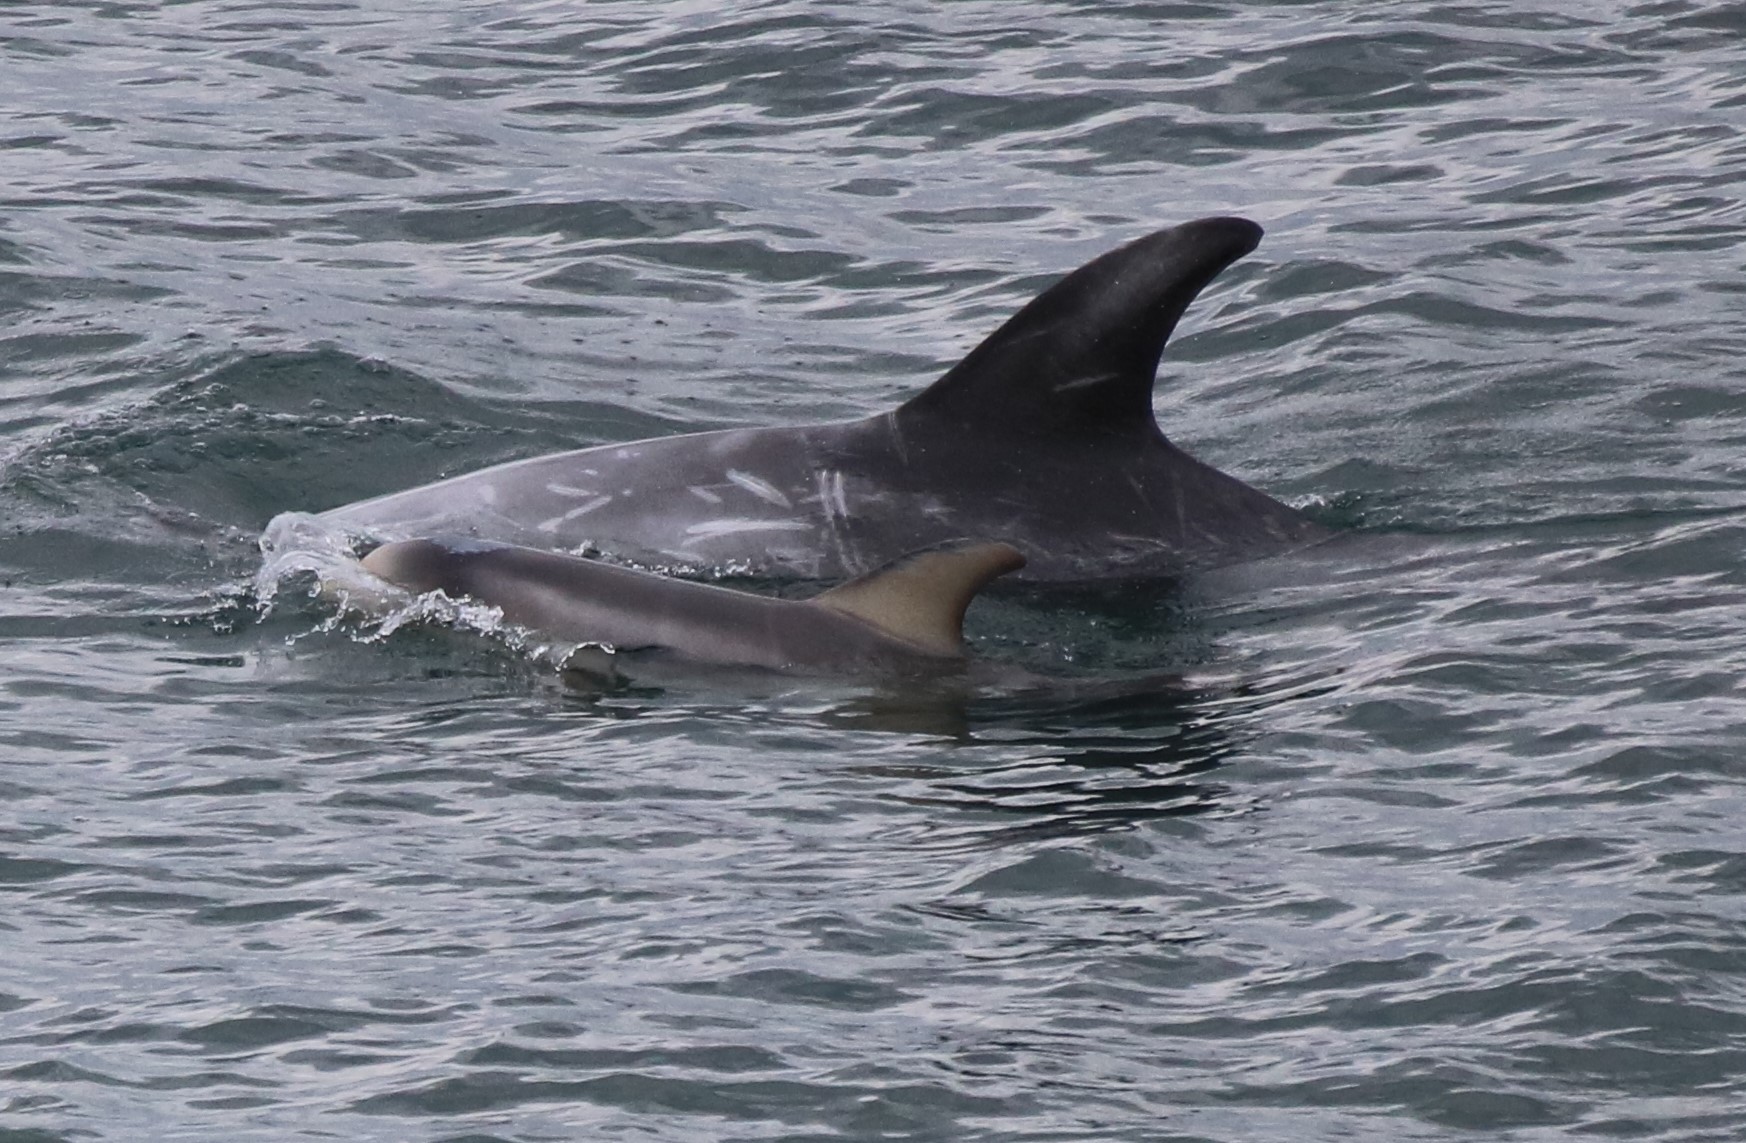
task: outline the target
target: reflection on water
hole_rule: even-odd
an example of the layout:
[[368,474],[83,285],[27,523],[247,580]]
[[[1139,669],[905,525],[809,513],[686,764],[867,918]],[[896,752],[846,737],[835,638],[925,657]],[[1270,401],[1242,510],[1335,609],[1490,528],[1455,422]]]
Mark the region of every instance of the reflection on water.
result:
[[1267,690],[1192,682],[1177,674],[1045,678],[1026,672],[1020,685],[978,687],[970,678],[859,685],[813,679],[765,678],[762,686],[692,669],[663,685],[630,682],[603,689],[596,677],[568,678],[570,701],[591,715],[620,719],[685,717],[705,724],[751,716],[770,724],[808,727],[816,731],[886,735],[912,745],[903,763],[871,762],[854,767],[857,773],[904,783],[892,797],[915,806],[993,812],[1000,823],[976,830],[987,844],[1124,829],[1149,819],[1245,809],[1247,800],[1211,778],[1222,764],[1241,753],[1270,702],[1281,696]]
[[[1098,684],[1098,696],[1038,694],[974,699],[955,708],[960,719],[950,748],[940,751],[935,762],[896,769],[873,767],[868,772],[911,780],[903,799],[920,807],[978,812],[984,824],[973,827],[979,844],[1000,846],[1023,841],[1124,829],[1150,819],[1236,809],[1243,800],[1211,776],[1241,745],[1219,708],[1176,680],[1151,679],[1119,694],[1113,684]],[[882,726],[887,710],[876,699],[856,708],[833,710],[832,723],[851,727]]]

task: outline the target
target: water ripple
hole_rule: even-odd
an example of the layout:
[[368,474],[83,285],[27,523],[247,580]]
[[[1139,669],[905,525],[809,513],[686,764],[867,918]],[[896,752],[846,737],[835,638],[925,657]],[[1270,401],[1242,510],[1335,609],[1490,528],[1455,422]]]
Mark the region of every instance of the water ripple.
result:
[[[0,46],[0,630],[1,866],[9,957],[0,981],[0,1134],[21,1139],[171,1137],[908,1139],[1731,1138],[1742,1101],[1742,578],[1746,29],[1728,6],[1087,4],[645,4],[256,5],[12,4]],[[924,695],[789,680],[576,691],[512,649],[459,631],[406,629],[369,641],[291,588],[263,615],[250,591],[264,522],[543,451],[679,431],[865,415],[912,393],[1054,275],[1120,241],[1194,215],[1236,212],[1264,222],[1268,240],[1199,299],[1172,347],[1156,396],[1170,438],[1348,532],[1315,554],[1225,571],[1179,590],[994,595],[978,612],[977,648],[1055,679],[1025,693]]]

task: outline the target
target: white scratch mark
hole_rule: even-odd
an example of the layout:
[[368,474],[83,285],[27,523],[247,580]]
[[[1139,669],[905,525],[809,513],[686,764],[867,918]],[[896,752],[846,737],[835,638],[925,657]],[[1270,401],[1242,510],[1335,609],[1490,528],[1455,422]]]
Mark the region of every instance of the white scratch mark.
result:
[[735,485],[774,506],[791,509],[792,504],[788,497],[770,483],[756,476],[734,469],[729,469],[726,473],[727,479]]
[[549,534],[554,532],[568,522],[601,508],[612,501],[612,496],[599,496],[594,499],[562,514],[543,521],[537,525],[538,530]]
[[1121,379],[1124,374],[1109,372],[1071,379],[1053,387],[1053,391],[1058,393],[1081,389]]
[[843,474],[839,471],[819,470],[816,474],[818,500],[824,519],[830,542],[835,551],[839,562],[847,568],[854,562],[845,542],[842,525],[848,520]]
[[581,488],[555,483],[548,483],[546,486],[547,490],[555,495],[577,498],[592,497],[598,494],[594,490]]
[[932,520],[947,522],[951,520],[952,514],[950,506],[935,498],[929,498],[920,504],[920,510],[923,515]]
[[817,492],[817,500],[827,521],[833,524],[846,515],[842,502],[841,474],[830,470],[820,470],[815,473]]
[[1141,482],[1132,472],[1124,470],[1123,475],[1134,492],[1145,512],[1150,516],[1156,515],[1156,511],[1148,497],[1145,489]]
[[898,456],[899,463],[906,466],[909,462],[908,452],[902,430],[902,425],[896,415],[895,410],[884,415],[885,424],[889,433],[893,447]]
[[692,525],[685,529],[688,539],[683,542],[684,547],[725,535],[761,531],[808,531],[812,526],[800,520],[760,520],[744,518],[733,518],[708,521]]
[[709,504],[718,505],[722,502],[722,498],[717,494],[705,486],[689,486],[689,491],[694,495]]
[[842,519],[847,519],[849,514],[846,499],[845,479],[840,470],[830,473],[831,482],[830,486],[836,512]]

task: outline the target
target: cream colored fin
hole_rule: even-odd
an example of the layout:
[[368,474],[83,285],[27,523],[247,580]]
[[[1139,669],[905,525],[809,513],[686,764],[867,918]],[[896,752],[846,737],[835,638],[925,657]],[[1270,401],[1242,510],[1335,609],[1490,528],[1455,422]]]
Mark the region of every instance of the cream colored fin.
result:
[[956,656],[962,653],[962,624],[965,611],[976,594],[992,579],[1024,566],[1025,558],[1016,548],[1001,542],[957,541],[911,553],[878,569],[829,590],[809,601],[816,605],[856,618],[899,640],[935,655]]

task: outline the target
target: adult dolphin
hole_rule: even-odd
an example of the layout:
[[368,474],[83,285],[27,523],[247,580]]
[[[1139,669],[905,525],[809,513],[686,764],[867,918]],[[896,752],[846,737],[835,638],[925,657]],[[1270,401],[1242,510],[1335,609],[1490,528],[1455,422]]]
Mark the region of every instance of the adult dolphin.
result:
[[325,523],[360,538],[389,539],[459,534],[556,550],[597,550],[615,559],[675,569],[721,569],[828,579],[862,574],[906,552],[964,535],[1010,542],[1028,559],[1023,578],[1060,582],[1166,576],[1314,542],[1327,532],[1302,514],[1186,454],[1167,440],[1153,417],[1152,388],[1162,348],[1191,300],[1225,267],[1257,246],[1262,228],[1242,218],[1220,217],[1194,221],[1141,238],[1083,265],[1034,299],[931,386],[890,412],[846,423],[704,432],[578,450],[507,464],[328,511]]

